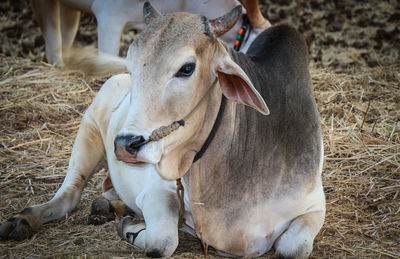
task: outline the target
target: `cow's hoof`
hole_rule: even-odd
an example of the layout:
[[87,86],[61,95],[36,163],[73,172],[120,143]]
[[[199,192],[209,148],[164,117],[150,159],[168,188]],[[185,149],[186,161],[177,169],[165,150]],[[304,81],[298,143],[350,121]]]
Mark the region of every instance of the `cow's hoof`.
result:
[[161,258],[163,257],[163,253],[160,251],[156,249],[146,252],[146,256],[148,257],[155,258]]
[[23,218],[13,217],[8,220],[0,226],[0,237],[3,239],[13,239],[19,241],[29,238],[35,233],[31,226],[29,224],[27,220]]
[[110,203],[107,199],[101,198],[97,199],[95,199],[92,203],[91,209],[91,213],[88,218],[88,223],[94,225],[100,225],[113,220],[115,219],[115,215],[114,210]]
[[278,259],[294,259],[297,257],[295,256],[285,256],[281,254],[275,254],[275,258]]
[[133,245],[136,238],[141,231],[145,230],[146,226],[144,220],[140,220],[135,218],[131,216],[126,216],[120,220],[118,225],[117,227],[118,235],[123,239],[127,241]]

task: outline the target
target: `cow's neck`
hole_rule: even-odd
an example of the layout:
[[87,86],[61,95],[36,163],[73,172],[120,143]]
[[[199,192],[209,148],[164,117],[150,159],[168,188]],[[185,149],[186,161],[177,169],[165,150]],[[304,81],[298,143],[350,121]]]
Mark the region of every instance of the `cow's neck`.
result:
[[194,146],[197,154],[196,155],[194,163],[203,155],[208,146],[207,142],[211,142],[210,134],[216,134],[212,131],[216,131],[215,125],[221,123],[219,122],[222,118],[225,104],[222,104],[222,94],[220,89],[218,85],[212,89],[210,94],[207,99],[207,100],[204,104],[206,107],[204,115],[202,124],[194,138],[195,140]]
[[[190,172],[185,179],[188,187],[184,192],[189,194],[190,206],[194,221],[194,227],[199,238],[200,238],[208,244],[207,235],[203,236],[203,233],[209,233],[211,225],[203,224],[206,222],[210,222],[209,219],[214,223],[218,223],[222,219],[217,215],[210,211],[207,206],[209,200],[216,199],[215,197],[206,197],[208,193],[212,194],[215,187],[215,177],[209,177],[212,175],[216,176],[218,169],[221,164],[225,164],[229,163],[226,159],[234,139],[233,140],[235,121],[236,103],[232,102],[228,100],[222,117],[220,125],[213,140],[210,144],[200,160],[193,164]],[[221,190],[225,187],[224,186],[220,186]],[[218,182],[222,183],[225,181],[220,181]]]
[[214,138],[218,130],[221,123],[225,108],[227,100],[225,96],[222,96],[222,98],[220,106],[216,119],[209,135],[201,148],[197,153],[194,159],[193,163],[197,162],[203,155],[206,151],[209,145],[210,145]]

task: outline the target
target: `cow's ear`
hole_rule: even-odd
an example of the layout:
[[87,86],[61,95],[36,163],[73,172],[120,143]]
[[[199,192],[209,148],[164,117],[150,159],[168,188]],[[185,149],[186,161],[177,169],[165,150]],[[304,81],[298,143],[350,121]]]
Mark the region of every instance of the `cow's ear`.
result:
[[223,93],[228,99],[235,101],[239,103],[244,104],[253,108],[265,115],[269,115],[269,110],[264,100],[260,94],[255,88],[246,73],[241,69],[239,65],[234,62],[231,58],[226,49],[221,42],[217,42],[218,45],[214,57],[215,67],[215,71],[218,77],[220,86]]

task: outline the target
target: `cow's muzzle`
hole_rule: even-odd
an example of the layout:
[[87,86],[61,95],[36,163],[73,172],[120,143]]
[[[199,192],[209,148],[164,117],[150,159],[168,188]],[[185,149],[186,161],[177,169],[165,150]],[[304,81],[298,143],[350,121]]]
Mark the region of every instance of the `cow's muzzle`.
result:
[[139,150],[146,142],[143,136],[127,135],[123,135],[121,136],[117,136],[114,141],[114,151],[117,159],[128,163],[137,163],[136,156]]

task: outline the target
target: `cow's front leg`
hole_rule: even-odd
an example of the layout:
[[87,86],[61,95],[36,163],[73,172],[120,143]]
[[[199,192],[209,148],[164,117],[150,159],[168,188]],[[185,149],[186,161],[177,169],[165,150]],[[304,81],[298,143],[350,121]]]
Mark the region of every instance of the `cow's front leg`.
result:
[[308,258],[312,251],[314,238],[322,227],[324,221],[325,213],[324,211],[317,211],[308,213],[299,216],[291,222],[288,228],[277,240],[274,245],[276,253],[275,253],[278,258]]
[[5,222],[0,228],[0,237],[9,239],[22,240],[30,237],[37,231],[41,225],[50,221],[63,217],[75,207],[79,200],[83,189],[96,166],[104,157],[104,149],[101,137],[94,123],[91,123],[85,114],[76,138],[69,163],[67,174],[62,185],[53,198],[48,202],[30,207],[25,209],[19,214]]
[[145,251],[146,255],[150,257],[160,257],[171,256],[178,244],[178,231],[179,209],[179,202],[175,192],[161,190],[146,192],[143,196],[138,198],[138,204],[142,209],[144,220],[137,219],[129,216],[122,219],[121,220],[118,226],[118,234],[124,239]]

